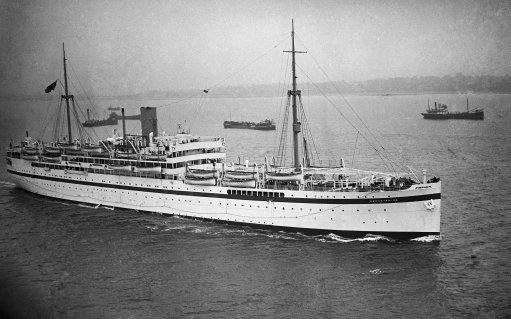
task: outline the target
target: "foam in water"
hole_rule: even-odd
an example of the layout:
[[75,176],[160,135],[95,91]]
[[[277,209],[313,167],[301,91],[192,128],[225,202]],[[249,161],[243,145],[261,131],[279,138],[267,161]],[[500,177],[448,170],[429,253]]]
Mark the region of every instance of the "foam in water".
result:
[[335,234],[331,233],[325,236],[322,236],[322,238],[315,237],[317,241],[324,242],[338,242],[342,243],[357,242],[363,242],[384,241],[393,241],[393,240],[387,237],[378,235],[367,235],[363,237],[359,238],[345,238]]
[[429,236],[425,236],[411,239],[411,241],[422,242],[429,242],[440,241],[441,239],[440,235],[427,235]]
[[78,204],[79,207],[82,207],[92,209],[96,209],[101,205],[89,206],[91,205],[82,204]]

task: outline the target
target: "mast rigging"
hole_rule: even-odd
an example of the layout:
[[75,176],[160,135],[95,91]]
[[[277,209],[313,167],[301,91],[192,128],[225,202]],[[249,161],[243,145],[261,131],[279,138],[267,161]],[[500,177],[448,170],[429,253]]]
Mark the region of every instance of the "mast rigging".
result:
[[292,29],[291,34],[292,46],[291,50],[286,50],[282,52],[292,53],[292,90],[288,90],[288,96],[292,97],[293,126],[293,163],[296,170],[300,170],[299,144],[299,139],[298,135],[301,131],[301,124],[298,119],[297,110],[297,96],[301,97],[301,91],[297,89],[297,85],[296,81],[297,77],[296,75],[295,58],[295,53],[307,53],[304,51],[295,51],[294,32],[294,22],[292,18]]

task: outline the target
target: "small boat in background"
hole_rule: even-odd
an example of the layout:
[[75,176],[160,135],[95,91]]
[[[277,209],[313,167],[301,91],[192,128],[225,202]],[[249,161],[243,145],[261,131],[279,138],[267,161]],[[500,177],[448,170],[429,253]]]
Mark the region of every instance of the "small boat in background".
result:
[[425,119],[461,119],[480,120],[484,120],[484,111],[478,108],[470,110],[469,108],[468,97],[467,100],[467,112],[449,112],[446,105],[438,102],[434,102],[434,107],[430,108],[428,99],[428,107],[425,113],[421,113]]
[[[107,118],[102,120],[96,119],[91,119],[90,116],[90,109],[87,109],[87,120],[81,124],[83,125],[81,126],[88,127],[95,127],[102,126],[117,125],[119,120],[122,120],[122,115],[117,114],[115,111],[121,109],[118,107],[116,108],[108,108],[111,112]],[[140,120],[140,114],[136,114],[138,115],[125,115],[124,118],[126,120]]]
[[275,130],[276,128],[275,123],[273,120],[267,119],[266,120],[259,122],[260,123],[241,121],[224,121],[223,126],[227,129],[243,129],[264,130]]

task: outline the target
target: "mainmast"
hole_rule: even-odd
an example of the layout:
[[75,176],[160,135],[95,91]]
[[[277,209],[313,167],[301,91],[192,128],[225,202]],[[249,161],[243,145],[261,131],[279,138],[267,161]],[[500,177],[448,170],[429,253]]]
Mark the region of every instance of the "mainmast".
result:
[[65,95],[62,95],[61,98],[65,99],[66,103],[67,116],[68,136],[68,144],[72,144],[72,134],[70,116],[70,112],[69,99],[74,99],[74,96],[68,94],[68,83],[67,76],[66,61],[64,43],[62,44],[63,52],[63,57],[64,77],[64,83]]
[[294,22],[292,18],[292,29],[291,33],[292,47],[291,51],[283,51],[286,52],[292,53],[292,90],[288,90],[288,96],[292,97],[293,126],[293,149],[294,153],[293,160],[294,167],[298,170],[300,168],[299,151],[299,139],[298,135],[301,130],[301,124],[298,120],[297,111],[297,96],[301,96],[301,91],[297,89],[297,85],[296,81],[297,77],[296,75],[295,56],[296,53],[307,53],[302,51],[295,51],[294,32]]

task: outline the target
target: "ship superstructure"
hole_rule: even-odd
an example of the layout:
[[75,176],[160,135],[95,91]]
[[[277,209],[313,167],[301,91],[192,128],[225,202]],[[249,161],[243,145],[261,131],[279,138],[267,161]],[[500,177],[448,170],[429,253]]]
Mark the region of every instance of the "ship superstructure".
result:
[[[114,135],[95,144],[73,141],[71,134],[71,123],[68,115],[68,136],[66,140],[43,144],[28,137],[18,145],[10,147],[7,153],[7,170],[17,185],[33,193],[72,201],[153,212],[218,222],[294,231],[305,233],[335,233],[347,236],[362,236],[366,234],[380,234],[398,238],[408,238],[440,234],[441,182],[436,178],[427,180],[425,171],[421,179],[400,174],[385,173],[347,168],[342,161],[338,167],[316,167],[310,164],[309,152],[305,138],[300,120],[301,91],[297,89],[295,66],[295,51],[293,27],[291,34],[292,48],[288,52],[292,54],[292,87],[288,92],[292,112],[293,158],[292,166],[266,160],[262,163],[226,163],[225,142],[221,137],[199,137],[179,129],[175,135],[158,134],[156,108],[141,108],[141,119],[142,132],[140,136],[127,135],[123,126],[122,136]],[[67,78],[64,99],[69,100]],[[288,128],[289,117],[282,128]]]

